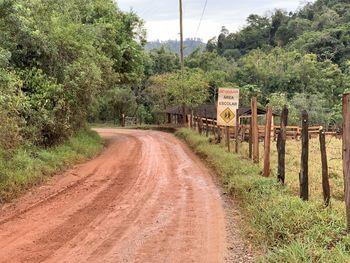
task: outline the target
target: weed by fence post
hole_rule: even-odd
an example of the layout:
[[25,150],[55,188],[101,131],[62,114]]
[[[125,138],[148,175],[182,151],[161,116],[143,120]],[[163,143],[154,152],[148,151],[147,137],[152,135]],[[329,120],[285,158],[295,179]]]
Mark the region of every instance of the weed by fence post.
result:
[[343,99],[342,104],[343,102],[343,170],[344,176],[345,196],[346,213],[347,221],[347,230],[350,234],[350,93],[343,95]]
[[277,142],[278,162],[278,172],[277,177],[278,175],[278,181],[282,183],[283,185],[285,182],[285,154],[286,134],[286,129],[288,122],[288,114],[289,112],[287,106],[284,106],[284,107],[281,114],[281,125],[280,131],[278,135]]
[[328,171],[327,154],[326,149],[325,132],[323,128],[321,128],[319,132],[320,148],[321,153],[322,171],[322,183],[324,202],[326,206],[328,206],[330,202],[330,191],[329,178]]
[[257,98],[255,97],[253,97],[251,101],[251,105],[252,121],[252,136],[253,154],[253,160],[255,163],[259,163],[259,132],[258,128],[257,111]]
[[309,133],[308,129],[309,127],[309,123],[308,114],[306,110],[305,109],[302,113],[302,131],[301,136],[302,144],[301,165],[300,176],[299,174],[300,182],[300,197],[306,202],[309,198],[308,175],[308,170],[309,148]]
[[235,132],[235,153],[238,153],[239,147],[239,130],[240,126],[239,119],[239,112],[237,108],[236,113],[236,125],[235,129],[236,127]]
[[272,117],[272,107],[267,107],[266,120],[265,131],[264,150],[264,169],[263,174],[266,178],[267,177],[270,175],[270,155],[271,137]]

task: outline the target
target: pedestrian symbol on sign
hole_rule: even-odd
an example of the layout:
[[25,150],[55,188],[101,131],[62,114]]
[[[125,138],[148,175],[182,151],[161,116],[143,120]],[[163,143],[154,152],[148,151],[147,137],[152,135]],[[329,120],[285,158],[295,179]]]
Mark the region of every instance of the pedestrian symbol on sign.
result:
[[230,108],[226,108],[220,115],[223,120],[227,123],[229,123],[235,118],[235,114],[232,112]]

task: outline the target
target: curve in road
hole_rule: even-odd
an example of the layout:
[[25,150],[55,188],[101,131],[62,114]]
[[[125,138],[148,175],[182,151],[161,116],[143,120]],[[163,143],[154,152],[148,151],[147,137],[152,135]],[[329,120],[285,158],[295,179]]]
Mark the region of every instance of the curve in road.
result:
[[107,147],[98,157],[63,174],[56,176],[48,183],[34,190],[12,204],[3,207],[0,216],[0,262],[148,262],[153,263],[162,262],[202,262],[218,263],[223,262],[226,245],[224,212],[219,192],[212,180],[209,172],[199,159],[181,142],[170,134],[154,131],[142,131],[107,129],[98,129],[99,134],[108,140]]

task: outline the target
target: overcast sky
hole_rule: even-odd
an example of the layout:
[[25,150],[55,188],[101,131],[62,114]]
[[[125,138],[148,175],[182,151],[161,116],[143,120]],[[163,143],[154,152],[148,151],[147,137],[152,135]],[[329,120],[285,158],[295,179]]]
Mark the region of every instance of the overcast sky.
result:
[[[268,11],[277,8],[282,8],[288,11],[293,11],[307,2],[303,0],[218,0],[208,0],[206,11],[200,28],[197,37],[201,38],[206,41],[214,36],[217,36],[220,31],[222,26],[226,26],[230,32],[236,31],[243,26],[248,15],[253,13],[263,15]],[[132,9],[142,18],[146,21],[146,26],[148,34],[148,40],[154,40],[158,39],[162,40],[175,39],[179,38],[179,14],[178,0],[116,0],[120,8],[125,11]],[[196,37],[196,33],[205,2],[205,0],[183,0],[184,10],[184,34],[185,38],[192,37]]]

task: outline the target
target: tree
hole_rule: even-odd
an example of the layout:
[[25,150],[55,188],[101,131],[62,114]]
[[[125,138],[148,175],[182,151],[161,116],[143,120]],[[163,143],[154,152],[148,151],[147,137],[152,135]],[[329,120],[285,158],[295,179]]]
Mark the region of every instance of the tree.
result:
[[130,114],[134,116],[137,106],[135,98],[132,93],[130,89],[126,88],[118,88],[120,87],[112,89],[107,93],[106,99],[109,110],[109,111],[112,115],[114,121],[118,120],[120,124],[121,123],[122,123],[123,118],[123,114],[126,116]]
[[183,76],[180,71],[178,71],[172,73],[168,73],[151,78],[151,82],[153,87],[159,87],[157,88],[153,88],[154,91],[160,94],[159,97],[163,102],[163,106],[164,108],[171,105],[180,105],[192,107],[201,104],[207,100],[208,96],[208,83],[205,76],[203,71],[198,69],[185,69]]
[[150,51],[149,56],[152,64],[151,65],[149,74],[151,75],[162,74],[174,71],[180,68],[180,60],[178,55],[169,51],[166,50],[164,46],[163,46],[159,49],[154,49]]
[[[17,83],[16,92],[23,96],[23,103],[6,110],[4,105],[0,105],[0,111],[8,115],[12,112],[16,112],[18,118],[14,120],[19,128],[21,136],[32,143],[50,146],[63,140],[82,127],[92,107],[96,101],[97,94],[104,96],[110,88],[123,85],[131,86],[142,82],[144,71],[143,47],[145,40],[145,33],[142,20],[137,17],[133,12],[125,13],[119,10],[113,0],[69,0],[61,2],[50,0],[27,1],[23,0],[2,0],[0,6],[0,68]],[[3,84],[7,90],[12,85],[10,81]],[[0,96],[4,96],[4,92],[0,90]]]

